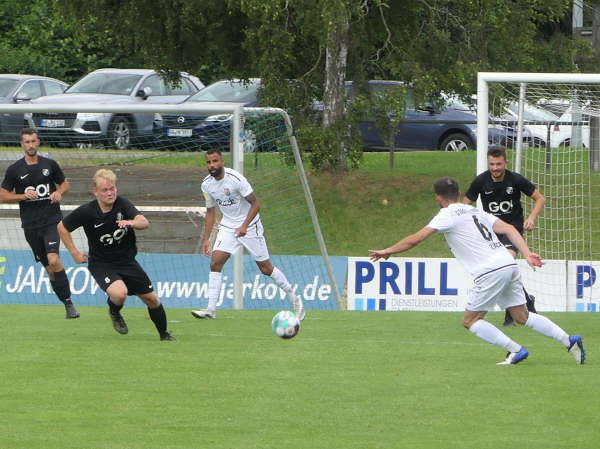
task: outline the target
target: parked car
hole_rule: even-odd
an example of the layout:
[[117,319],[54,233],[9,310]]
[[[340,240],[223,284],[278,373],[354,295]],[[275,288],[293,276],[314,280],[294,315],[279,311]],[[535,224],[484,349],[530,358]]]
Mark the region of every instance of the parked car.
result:
[[[52,78],[41,76],[13,74],[0,74],[0,103],[5,104],[12,104],[27,103],[42,96],[46,96],[62,94],[69,85],[65,82]],[[0,143],[6,144],[8,143],[13,144],[18,142],[20,137],[20,132],[23,127],[28,125],[23,114],[2,114],[0,117]]]
[[[109,68],[97,70],[88,74],[66,90],[62,95],[38,98],[34,103],[39,104],[58,104],[62,103],[81,104],[176,104],[203,88],[203,83],[197,78],[186,73],[181,73],[180,83],[176,84],[167,82],[153,70],[143,69],[120,69]],[[96,113],[33,113],[31,120],[43,140],[60,144],[100,144],[121,149],[125,149],[136,143],[145,143],[152,140],[154,114]]]
[[[530,140],[526,142],[529,146],[538,147],[545,147],[548,139],[548,132],[550,131],[551,142],[552,140],[552,134],[555,127],[554,123],[559,121],[559,117],[554,113],[546,109],[529,104],[524,105],[523,119],[525,123],[522,127],[532,136]],[[506,113],[499,119],[509,121],[516,130],[518,119],[518,111],[519,107],[517,102],[511,102],[505,109]]]
[[[472,108],[456,99],[450,100],[441,108],[429,103],[422,106],[415,106],[412,87],[398,81],[373,80],[368,82],[369,89],[375,94],[384,95],[391,90],[401,88],[407,92],[405,120],[401,122],[395,135],[395,147],[413,149],[438,149],[446,151],[459,151],[476,148],[476,115]],[[229,145],[230,124],[231,114],[208,115],[204,114],[179,114],[167,115],[163,114],[155,124],[156,136],[168,146],[181,148],[196,149],[208,146],[225,146]],[[210,85],[185,101],[188,102],[225,102],[240,103],[247,107],[258,106],[260,98],[260,79],[248,80],[222,80]],[[367,120],[359,124],[364,148],[376,150],[388,148],[373,121]],[[489,138],[490,142],[511,146],[516,134],[509,128],[497,125],[489,128]],[[256,142],[256,134],[246,118],[246,149],[269,147],[267,142]],[[353,84],[350,80],[346,85],[346,96],[349,102],[354,98]],[[322,102],[314,102],[313,109],[319,114],[323,108]]]
[[[442,96],[442,101],[427,101],[420,103],[415,101],[413,87],[400,81],[372,80],[367,83],[370,91],[378,95],[384,95],[395,90],[402,89],[406,94],[404,117],[400,123],[394,137],[394,148],[411,149],[453,151],[462,151],[476,148],[476,112],[473,106],[461,101],[454,96]],[[368,149],[389,149],[388,145],[373,121],[366,121],[359,124],[364,147]],[[512,146],[517,134],[509,127],[498,125],[490,125],[488,131],[488,139],[490,143]],[[349,99],[354,97],[351,80],[346,85],[346,92]]]
[[[230,128],[231,114],[222,114],[210,115],[201,113],[195,114],[163,114],[156,117],[155,126],[156,139],[161,141],[161,145],[171,148],[196,149],[209,146],[224,147],[230,144]],[[213,102],[240,103],[247,107],[257,106],[259,102],[259,93],[261,85],[260,79],[253,78],[246,80],[221,80],[210,85],[186,99],[184,103],[209,103]],[[254,133],[248,132],[247,141],[249,150],[253,150],[256,145]],[[247,131],[251,130],[247,123],[245,127]]]

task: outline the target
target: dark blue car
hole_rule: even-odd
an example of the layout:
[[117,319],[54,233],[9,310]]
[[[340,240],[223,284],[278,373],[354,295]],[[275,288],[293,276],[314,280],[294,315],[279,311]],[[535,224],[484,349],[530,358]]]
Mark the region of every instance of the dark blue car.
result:
[[[476,148],[476,114],[471,107],[455,99],[446,101],[442,108],[430,104],[415,106],[412,88],[398,81],[373,80],[368,82],[369,91],[376,95],[396,94],[400,90],[406,95],[404,117],[400,123],[394,137],[394,148],[453,151],[461,151]],[[155,123],[155,133],[162,143],[171,148],[204,149],[210,146],[228,146],[230,138],[230,114],[209,115],[203,114],[163,114]],[[240,103],[247,107],[257,106],[259,101],[260,79],[250,79],[248,80],[223,80],[212,84],[184,101],[189,102],[225,102]],[[368,150],[390,149],[373,121],[366,120],[359,125],[364,148]],[[498,126],[489,126],[489,142],[511,146],[516,133],[510,128]],[[260,133],[252,133],[251,119],[248,115],[245,127],[250,147],[256,147],[255,135]],[[350,80],[346,85],[346,93],[348,101],[352,101],[355,96],[353,84]],[[318,113],[322,107],[322,103],[315,103],[314,108]],[[264,143],[258,142],[258,149],[264,149]],[[279,130],[284,128],[279,124]]]
[[[155,132],[161,143],[169,148],[198,149],[205,149],[209,147],[223,147],[229,145],[230,137],[230,126],[231,114],[219,114],[215,115],[199,114],[161,114],[155,122]],[[213,83],[185,100],[185,102],[223,102],[240,103],[247,107],[257,106],[258,102],[258,94],[260,87],[260,79],[250,79],[248,80],[224,80]]]

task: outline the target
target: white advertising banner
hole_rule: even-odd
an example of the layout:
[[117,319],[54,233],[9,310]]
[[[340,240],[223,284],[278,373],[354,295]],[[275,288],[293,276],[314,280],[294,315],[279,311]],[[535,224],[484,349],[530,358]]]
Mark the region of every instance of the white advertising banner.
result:
[[600,274],[600,261],[585,262],[581,261],[569,261],[568,266],[567,287],[569,300],[568,303],[568,310],[582,312],[600,312],[600,280],[597,275]]
[[[468,291],[473,285],[472,279],[455,258],[393,258],[371,262],[368,257],[348,257],[347,310],[369,311],[464,311],[466,303]],[[543,268],[534,271],[521,259],[519,263],[527,290],[541,300],[535,303],[540,311],[567,311],[567,265],[565,261],[547,261]]]
[[470,276],[454,258],[393,258],[371,262],[367,257],[348,257],[348,280],[347,293],[349,310],[378,310],[401,311],[413,310],[426,311],[462,311],[465,307],[468,289],[472,287],[473,283]]

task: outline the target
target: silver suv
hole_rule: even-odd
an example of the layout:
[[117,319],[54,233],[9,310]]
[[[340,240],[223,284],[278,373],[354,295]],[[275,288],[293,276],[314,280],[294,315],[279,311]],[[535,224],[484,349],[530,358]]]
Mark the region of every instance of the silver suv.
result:
[[[141,69],[119,69],[109,68],[97,70],[88,74],[66,90],[64,94],[41,97],[31,103],[38,104],[59,104],[74,103],[97,104],[174,104],[179,103],[205,86],[198,78],[182,72],[178,86],[168,82],[153,70]],[[62,145],[73,144],[80,146],[95,145],[103,145],[120,149],[125,149],[136,143],[141,144],[152,142],[154,114],[98,113],[32,113],[30,120],[32,126],[36,128],[40,137],[45,143]]]

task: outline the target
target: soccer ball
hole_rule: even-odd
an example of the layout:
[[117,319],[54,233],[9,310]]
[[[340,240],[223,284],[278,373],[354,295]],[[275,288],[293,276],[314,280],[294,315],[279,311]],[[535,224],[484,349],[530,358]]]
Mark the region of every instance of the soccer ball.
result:
[[282,338],[287,339],[291,338],[297,335],[299,331],[300,327],[300,322],[296,314],[290,311],[279,311],[273,318],[271,323],[271,327],[274,333],[278,336]]

